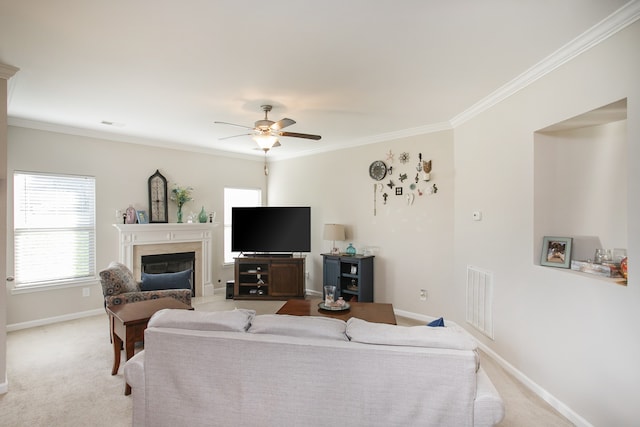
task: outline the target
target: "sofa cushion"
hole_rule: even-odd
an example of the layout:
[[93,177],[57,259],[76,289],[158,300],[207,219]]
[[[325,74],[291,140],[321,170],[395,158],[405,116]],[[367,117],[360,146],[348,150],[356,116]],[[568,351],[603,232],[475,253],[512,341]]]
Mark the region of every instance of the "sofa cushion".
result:
[[223,331],[244,332],[246,331],[255,315],[255,310],[238,309],[227,311],[210,312],[200,311],[192,311],[176,309],[163,309],[155,313],[148,323],[148,327],[161,327],[181,329],[208,331]]
[[172,273],[162,273],[154,274],[142,273],[141,290],[145,291],[169,289],[191,289],[192,270],[188,269],[180,272]]
[[347,322],[346,334],[351,341],[370,344],[439,348],[466,350],[475,350],[477,345],[464,331],[449,327],[439,327],[435,328],[424,326],[401,326],[369,322],[356,318],[350,318]]
[[138,285],[130,269],[123,264],[116,262],[111,262],[108,267],[99,273],[103,290],[104,296],[117,295],[123,293],[139,291]]
[[302,316],[270,314],[264,315],[259,315],[254,318],[248,331],[249,333],[282,335],[286,336],[316,338],[349,341],[345,333],[347,323],[339,319],[317,316]]

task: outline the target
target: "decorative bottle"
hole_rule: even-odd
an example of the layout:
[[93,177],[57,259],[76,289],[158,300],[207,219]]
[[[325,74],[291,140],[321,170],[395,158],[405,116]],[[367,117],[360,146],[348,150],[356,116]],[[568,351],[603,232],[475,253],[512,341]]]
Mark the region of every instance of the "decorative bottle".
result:
[[346,249],[346,253],[351,256],[355,256],[356,254],[356,250],[352,245],[352,243],[349,243],[348,247]]
[[208,216],[204,208],[204,206],[202,206],[202,209],[199,214],[198,219],[200,223],[206,223],[208,218]]

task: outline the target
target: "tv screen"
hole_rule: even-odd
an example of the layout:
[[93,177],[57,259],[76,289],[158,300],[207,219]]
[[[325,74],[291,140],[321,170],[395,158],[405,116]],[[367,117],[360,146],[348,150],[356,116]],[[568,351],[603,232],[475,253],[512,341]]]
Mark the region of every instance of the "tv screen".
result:
[[231,251],[236,252],[261,252],[278,253],[311,252],[311,235],[310,207],[232,207],[232,216]]

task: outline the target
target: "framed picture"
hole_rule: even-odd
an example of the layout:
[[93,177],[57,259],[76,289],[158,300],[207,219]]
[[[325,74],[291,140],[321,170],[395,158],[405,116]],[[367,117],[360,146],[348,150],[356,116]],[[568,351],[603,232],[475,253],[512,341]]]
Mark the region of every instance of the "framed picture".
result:
[[570,268],[572,247],[572,238],[568,237],[559,237],[545,236],[543,240],[541,259],[540,265],[562,268]]
[[147,215],[146,211],[141,210],[137,210],[136,212],[136,216],[139,224],[147,224],[149,223],[149,219]]

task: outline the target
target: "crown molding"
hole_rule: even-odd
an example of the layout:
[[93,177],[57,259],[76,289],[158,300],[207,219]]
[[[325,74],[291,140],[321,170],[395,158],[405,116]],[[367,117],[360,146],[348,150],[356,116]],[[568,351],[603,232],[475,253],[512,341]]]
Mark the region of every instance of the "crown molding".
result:
[[161,140],[157,140],[126,134],[122,134],[91,129],[70,126],[47,122],[14,117],[9,116],[7,125],[11,126],[44,131],[91,138],[126,143],[149,146],[156,148],[160,148],[194,152],[204,154],[216,155],[233,158],[239,158],[249,160],[261,161],[263,159],[254,155],[221,150],[216,149]]
[[321,153],[336,151],[383,142],[387,142],[393,140],[454,129],[449,122],[441,122],[433,124],[396,131],[374,135],[349,141],[340,141],[329,144],[325,144],[302,152],[287,154],[289,153],[272,155],[272,161],[284,160],[295,158],[304,157]]
[[0,63],[0,78],[6,79],[7,80],[14,76],[17,71],[19,71],[19,68],[6,64]]
[[597,45],[628,26],[640,18],[640,0],[632,0],[585,32],[554,52],[543,60],[515,78],[469,108],[451,119],[450,123],[453,128],[457,127],[521,90],[582,53]]

